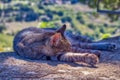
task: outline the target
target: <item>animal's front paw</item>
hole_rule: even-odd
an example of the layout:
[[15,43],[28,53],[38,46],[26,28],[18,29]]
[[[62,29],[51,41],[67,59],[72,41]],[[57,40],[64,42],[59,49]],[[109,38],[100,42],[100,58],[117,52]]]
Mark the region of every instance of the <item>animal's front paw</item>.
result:
[[85,62],[90,65],[93,66],[95,66],[98,62],[99,64],[99,58],[94,54],[87,54],[85,57]]

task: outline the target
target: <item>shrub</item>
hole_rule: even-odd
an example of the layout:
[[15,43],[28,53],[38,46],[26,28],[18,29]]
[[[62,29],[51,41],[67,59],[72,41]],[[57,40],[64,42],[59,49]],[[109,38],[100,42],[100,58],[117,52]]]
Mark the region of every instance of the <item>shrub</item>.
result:
[[4,32],[3,31],[3,30],[7,30],[6,29],[5,25],[0,25],[0,33]]
[[79,14],[76,18],[81,24],[85,24],[85,21],[84,21],[82,16]]
[[52,21],[53,17],[53,14],[51,12],[47,12],[46,16],[47,15]]
[[111,37],[111,34],[107,33],[105,34],[103,34],[101,38],[101,39],[105,39]]
[[104,28],[100,28],[100,32],[102,33],[106,33],[105,32]]
[[82,16],[77,16],[76,18],[77,20],[81,20],[82,18]]
[[30,11],[28,12],[33,11],[33,9],[28,7],[27,5],[20,5],[22,6],[18,6],[20,7],[20,11],[26,12]]
[[43,28],[51,28],[55,27],[55,22],[51,22],[53,21],[49,22],[40,22],[38,25],[38,27]]
[[6,22],[11,22],[15,19],[12,17],[8,17],[6,20]]
[[106,27],[108,27],[108,24],[106,23],[102,24]]
[[22,21],[23,20],[23,16],[21,14],[17,14],[15,17],[15,21]]
[[5,3],[9,3],[13,0],[1,0],[1,2]]
[[61,11],[57,12],[58,16],[63,16],[65,14]]
[[95,25],[93,24],[88,24],[88,27],[91,29],[95,29]]
[[33,21],[37,20],[39,16],[38,15],[38,14],[34,12],[30,12],[26,14],[25,21],[30,22],[28,21]]
[[72,21],[71,17],[67,16],[65,18],[64,16],[61,20],[63,23],[68,22],[72,22]]
[[85,24],[85,21],[83,20],[78,21],[82,24]]
[[37,5],[39,9],[43,9],[45,8],[41,5],[39,4]]
[[44,22],[46,22],[50,21],[46,18],[44,17],[40,19]]

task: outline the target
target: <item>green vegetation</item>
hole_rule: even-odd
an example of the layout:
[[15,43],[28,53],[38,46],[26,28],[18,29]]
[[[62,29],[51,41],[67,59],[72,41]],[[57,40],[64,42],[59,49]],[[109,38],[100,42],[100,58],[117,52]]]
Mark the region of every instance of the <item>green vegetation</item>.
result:
[[0,33],[2,33],[6,28],[7,27],[1,24],[0,27]]
[[108,33],[104,34],[103,34],[101,38],[104,39],[111,37],[111,34],[106,34]]
[[[79,34],[88,36],[92,39],[97,40],[102,39],[113,36],[114,35],[120,35],[117,29],[119,29],[120,27],[120,20],[119,15],[106,14],[102,15],[102,14],[96,12],[96,1],[98,0],[89,0],[88,4],[85,4],[86,3],[85,1],[87,0],[75,0],[78,1],[77,4],[74,4],[76,2],[72,2],[73,4],[60,4],[60,5],[52,3],[45,3],[46,0],[12,0],[7,3],[4,3],[7,5],[1,4],[0,7],[0,20],[3,19],[5,20],[6,23],[15,22],[30,22],[37,21],[39,22],[38,27],[42,28],[49,27],[49,28],[54,27],[58,27],[64,24],[66,24],[68,25],[68,29],[75,32],[75,33],[79,33]],[[3,48],[10,47],[11,49],[12,45],[12,42],[13,36],[11,36],[3,32],[7,29],[1,25],[0,26],[0,49],[1,51],[5,49]],[[113,1],[114,0],[103,0],[101,1],[105,1],[101,3],[103,4],[104,3],[112,5]],[[103,6],[103,9],[107,8],[111,8],[111,6]],[[115,3],[113,4],[116,4],[120,2],[119,0],[115,0]],[[5,14],[4,18],[3,17],[1,14],[1,13],[5,12]],[[91,8],[87,7],[87,5],[88,5],[93,8]],[[116,5],[116,9],[120,6]],[[82,4],[80,3],[81,1],[82,3]],[[15,34],[17,32],[16,30]],[[19,27],[18,25],[17,27]],[[10,34],[12,34],[11,32]]]
[[[105,10],[114,11],[119,11],[120,13],[120,0],[99,0],[100,2],[99,7],[101,10]],[[119,18],[120,14],[115,15],[117,14],[108,14],[108,18],[109,16],[112,22],[115,21],[117,21]],[[89,0],[88,5],[93,8],[96,8],[97,6],[97,2],[98,0]],[[85,2],[86,0],[83,1]],[[80,1],[81,1],[82,0],[80,0]]]
[[0,52],[3,51],[11,51],[12,49],[13,36],[6,35],[4,34],[0,34]]

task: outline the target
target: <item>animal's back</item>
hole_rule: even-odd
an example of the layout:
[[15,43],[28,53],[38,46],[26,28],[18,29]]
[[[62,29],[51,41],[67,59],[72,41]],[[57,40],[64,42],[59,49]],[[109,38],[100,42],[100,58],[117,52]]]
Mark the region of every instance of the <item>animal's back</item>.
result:
[[[33,27],[28,28],[22,30],[16,34],[16,36],[14,37],[14,41],[13,41],[13,48],[14,48],[14,50],[19,55],[23,57],[27,57],[27,55],[25,54],[25,52],[27,53],[29,49],[28,46],[25,46],[24,42],[23,42],[23,39],[28,36],[34,34],[34,33],[41,33],[43,31],[40,29],[39,30]],[[29,51],[30,53],[29,54],[31,54],[31,52]],[[26,49],[26,51],[25,50]],[[26,51],[27,51],[27,52]],[[26,55],[26,56],[25,56]],[[32,55],[31,56],[32,56]]]
[[37,34],[37,32],[41,33],[42,31],[42,29],[39,29],[38,31],[38,29],[34,27],[32,27],[24,29],[19,32],[18,32],[14,38],[13,45],[14,50],[17,52],[17,44],[26,36],[31,35],[29,34],[34,34],[36,32]]
[[[54,28],[45,28],[43,29],[32,27],[24,29],[18,33],[17,34],[14,39],[13,46],[15,52],[17,52],[17,54],[23,57],[26,57],[32,59],[38,59],[42,57],[43,55],[50,56],[56,55],[57,52],[62,51],[68,51],[70,49],[70,45],[68,40],[65,39],[65,37],[63,37],[61,32],[64,30],[59,30],[61,31],[60,33],[58,29],[58,31]],[[59,46],[58,47],[53,45],[55,44],[54,43],[56,44],[56,42]],[[52,46],[51,44],[52,41]],[[64,45],[64,49],[63,47]]]

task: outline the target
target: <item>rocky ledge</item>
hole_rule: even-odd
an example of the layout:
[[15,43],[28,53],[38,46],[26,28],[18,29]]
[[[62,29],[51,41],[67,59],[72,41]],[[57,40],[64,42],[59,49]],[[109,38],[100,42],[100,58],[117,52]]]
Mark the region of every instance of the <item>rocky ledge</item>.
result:
[[102,40],[111,42],[110,41],[114,42],[118,44],[118,49],[115,50],[111,52],[107,52],[103,51],[102,52],[100,60],[100,63],[97,64],[96,67],[91,67],[87,65],[83,65],[82,63],[74,63],[62,62],[56,61],[38,60],[34,60],[24,59],[20,57],[13,52],[1,52],[0,55],[0,80],[120,80],[120,57],[119,42],[120,44],[119,38],[115,38],[115,39]]

